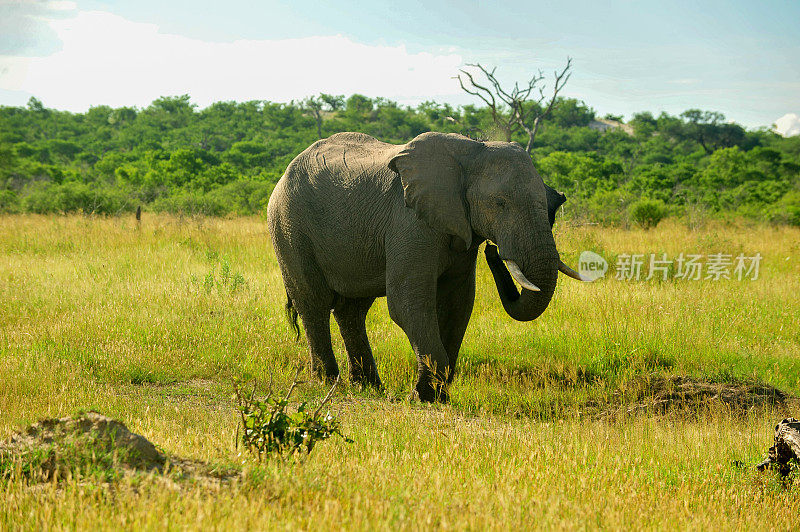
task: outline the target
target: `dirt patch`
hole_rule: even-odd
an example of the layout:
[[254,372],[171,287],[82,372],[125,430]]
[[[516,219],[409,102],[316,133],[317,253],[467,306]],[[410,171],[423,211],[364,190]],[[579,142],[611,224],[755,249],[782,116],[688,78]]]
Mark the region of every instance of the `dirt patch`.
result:
[[706,412],[724,410],[734,414],[743,414],[750,410],[770,408],[786,413],[796,402],[795,398],[787,395],[776,388],[764,384],[752,383],[712,382],[685,376],[655,376],[638,379],[627,383],[613,394],[605,409],[597,405],[592,405],[600,417],[640,413],[664,414],[671,413],[693,415]]
[[88,412],[72,417],[46,419],[33,424],[0,443],[0,477],[21,476],[33,481],[44,480],[56,480],[71,477],[91,477],[105,482],[140,473],[168,473],[171,479],[182,480],[189,478],[203,481],[231,477],[233,472],[211,472],[205,464],[169,456],[144,437],[129,430],[124,423],[95,412]]
[[199,407],[209,410],[216,410],[220,411],[231,410],[230,401],[230,387],[226,384],[216,383],[210,380],[202,379],[193,379],[186,381],[180,381],[168,384],[147,383],[143,384],[128,384],[119,386],[117,392],[120,396],[140,398],[144,397],[161,402],[167,402],[182,407],[187,405]]

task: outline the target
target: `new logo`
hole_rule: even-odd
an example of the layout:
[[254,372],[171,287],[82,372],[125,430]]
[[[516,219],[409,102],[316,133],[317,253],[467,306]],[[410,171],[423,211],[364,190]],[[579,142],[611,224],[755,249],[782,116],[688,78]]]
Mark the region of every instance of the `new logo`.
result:
[[598,254],[591,251],[584,251],[580,254],[579,261],[579,274],[592,281],[599,279],[605,276],[608,270],[608,263],[603,257]]

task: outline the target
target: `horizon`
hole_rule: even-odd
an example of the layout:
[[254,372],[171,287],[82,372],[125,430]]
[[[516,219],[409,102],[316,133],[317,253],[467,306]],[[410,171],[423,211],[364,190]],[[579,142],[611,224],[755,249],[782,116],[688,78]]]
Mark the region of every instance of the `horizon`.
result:
[[[166,94],[158,97],[146,105],[116,106],[107,106],[112,109],[127,108],[140,112],[150,107],[161,99],[189,97],[189,104],[194,112],[201,112],[218,103],[232,102],[238,104],[243,104],[251,102],[255,102],[267,104],[292,105],[300,107],[302,103],[299,98],[281,102],[268,100],[218,100],[205,105],[201,105],[192,99],[190,94]],[[655,119],[660,115],[646,109],[643,109],[634,113],[629,117],[622,116],[622,120],[618,120],[621,116],[608,113],[602,115],[587,102],[577,100],[595,113],[594,121],[607,120],[616,121],[625,125],[632,120],[636,114],[649,112]],[[106,106],[106,104],[91,105],[84,110],[72,111],[68,109],[60,109],[46,105],[47,104],[33,94],[27,103],[16,105],[8,105],[0,103],[0,107],[11,107],[24,108],[30,106],[31,99],[35,100],[45,108],[59,112],[65,112],[75,114],[86,114],[90,109]],[[377,98],[396,104],[402,109],[415,111],[425,102],[415,105],[405,104],[379,96],[371,99],[375,104]],[[453,109],[461,112],[465,106],[473,105],[479,109],[487,106],[479,100],[476,102],[452,105]],[[749,127],[726,118],[726,123],[731,123],[739,125],[749,131],[756,131],[770,126]],[[355,93],[335,96],[343,96],[345,101],[352,96],[361,94]],[[434,100],[429,100],[433,103],[442,104],[449,103]],[[680,113],[671,116],[682,118]],[[781,136],[793,136],[799,133],[794,134]],[[769,131],[776,131],[774,128]]]
[[678,114],[693,108],[719,112],[748,129],[777,126],[779,134],[800,134],[800,41],[792,24],[800,18],[800,4],[775,1],[753,7],[746,2],[693,4],[685,1],[668,7],[653,2],[600,6],[573,0],[569,9],[548,9],[549,2],[502,4],[435,2],[411,2],[401,7],[382,0],[361,7],[353,0],[311,7],[270,1],[246,11],[241,0],[220,5],[204,1],[191,11],[149,0],[140,2],[0,0],[0,105],[24,106],[32,95],[49,108],[78,112],[102,105],[144,108],[161,96],[187,95],[201,109],[216,101],[268,101],[284,104],[321,93],[383,97],[412,108],[427,100],[459,106],[482,103],[462,92],[454,77],[467,62],[495,66],[502,83],[524,82],[542,68],[548,91],[553,71],[573,57],[573,75],[560,96],[581,100],[599,116],[622,115],[627,122],[637,112]]

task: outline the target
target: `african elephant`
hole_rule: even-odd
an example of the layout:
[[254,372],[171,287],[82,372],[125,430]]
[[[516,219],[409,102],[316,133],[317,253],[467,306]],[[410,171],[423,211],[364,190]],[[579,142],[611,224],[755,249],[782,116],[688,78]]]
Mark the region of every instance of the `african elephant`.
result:
[[[580,276],[561,262],[552,233],[555,212],[566,198],[543,183],[526,151],[516,143],[475,141],[457,134],[423,133],[405,145],[387,144],[362,133],[340,133],[315,143],[293,160],[275,188],[268,205],[268,225],[287,293],[287,310],[294,319],[301,318],[309,346],[313,373],[330,381],[340,374],[331,344],[330,311],[338,322],[348,356],[352,381],[382,387],[366,332],[365,317],[375,298],[386,296],[390,318],[404,330],[416,355],[419,372],[415,390],[421,401],[446,401],[462,340],[474,305],[477,247],[488,239],[485,253],[505,311],[517,321],[535,320],[547,307],[555,290],[559,270],[579,280]],[[511,277],[524,288],[519,293]]]

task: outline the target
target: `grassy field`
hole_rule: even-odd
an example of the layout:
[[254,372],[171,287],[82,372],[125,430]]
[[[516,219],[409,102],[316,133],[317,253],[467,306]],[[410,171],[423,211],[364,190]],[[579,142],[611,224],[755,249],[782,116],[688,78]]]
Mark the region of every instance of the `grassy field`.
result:
[[[283,314],[284,291],[263,219],[219,220],[146,216],[139,228],[131,218],[5,216],[0,222],[0,440],[35,420],[92,408],[116,418],[176,456],[242,469],[242,474],[229,482],[168,484],[155,477],[126,478],[110,485],[78,479],[32,486],[20,480],[0,481],[0,529],[81,528],[176,529],[200,527],[225,529],[566,528],[797,529],[800,525],[800,486],[783,485],[772,475],[752,471],[771,443],[773,426],[783,415],[800,413],[795,397],[800,396],[800,229],[711,225],[692,229],[671,220],[650,231],[558,226],[556,239],[565,262],[576,265],[581,250],[594,250],[613,262],[620,253],[762,253],[759,280],[635,282],[606,279],[588,285],[561,278],[551,308],[534,323],[516,323],[504,314],[484,261],[480,260],[476,306],[462,350],[449,406],[430,406],[404,401],[414,381],[416,364],[404,334],[389,320],[383,299],[370,312],[368,330],[386,391],[385,396],[343,385],[330,403],[352,445],[336,439],[324,442],[305,460],[253,462],[234,448],[237,423],[231,383],[235,377],[287,386],[296,363],[307,359],[305,341],[295,342]],[[671,389],[678,375],[737,396],[735,400],[682,401]],[[326,389],[312,381],[299,387],[298,398],[320,400]],[[765,406],[749,389],[779,396],[773,387],[790,398],[775,406]],[[346,358],[333,321],[335,347],[344,374]]]

